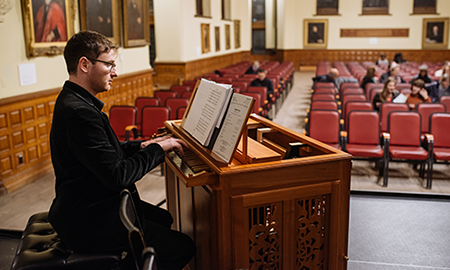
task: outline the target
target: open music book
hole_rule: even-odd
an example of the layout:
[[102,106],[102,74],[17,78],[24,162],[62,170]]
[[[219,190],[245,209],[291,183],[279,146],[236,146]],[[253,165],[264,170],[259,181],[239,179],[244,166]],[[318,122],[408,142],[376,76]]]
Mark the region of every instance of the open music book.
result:
[[222,161],[229,163],[233,156],[245,125],[253,107],[254,101],[252,97],[234,93],[231,85],[217,83],[204,79],[202,79],[194,91],[182,122],[181,127],[186,131],[201,144],[211,150]]

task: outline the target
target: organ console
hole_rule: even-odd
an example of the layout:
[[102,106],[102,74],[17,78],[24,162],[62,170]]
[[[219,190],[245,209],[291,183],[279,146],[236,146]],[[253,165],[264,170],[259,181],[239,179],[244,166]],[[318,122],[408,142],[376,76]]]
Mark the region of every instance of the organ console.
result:
[[274,123],[256,115],[251,115],[240,144],[230,164],[221,163],[211,157],[210,150],[202,146],[180,127],[180,120],[169,121],[165,123],[167,131],[187,142],[189,149],[182,158],[174,152],[166,153],[165,174],[167,206],[174,219],[174,228],[187,234],[195,241],[197,248],[196,255],[189,265],[191,269],[347,269],[347,263],[351,156],[345,153]]

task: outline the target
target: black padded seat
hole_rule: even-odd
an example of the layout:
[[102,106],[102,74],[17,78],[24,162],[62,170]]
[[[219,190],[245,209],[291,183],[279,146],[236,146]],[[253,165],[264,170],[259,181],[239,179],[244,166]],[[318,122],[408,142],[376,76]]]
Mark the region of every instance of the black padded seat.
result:
[[65,246],[60,239],[48,220],[48,212],[34,214],[30,217],[18,246],[11,270],[47,270],[60,269],[85,270],[120,269],[119,265],[121,261],[121,254],[83,254],[75,253]]

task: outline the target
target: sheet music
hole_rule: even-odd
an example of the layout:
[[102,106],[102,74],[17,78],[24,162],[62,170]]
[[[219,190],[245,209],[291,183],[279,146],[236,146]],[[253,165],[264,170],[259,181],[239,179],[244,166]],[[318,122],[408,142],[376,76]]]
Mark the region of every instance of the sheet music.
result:
[[203,145],[207,145],[208,144],[217,122],[225,102],[228,95],[228,91],[232,91],[231,88],[227,91],[227,89],[221,85],[215,83],[204,79],[203,78],[197,90],[197,93],[191,107],[189,114],[184,124],[184,129],[188,132]]
[[391,102],[396,103],[405,103],[407,99],[407,95],[406,97],[405,95],[401,93]]
[[243,95],[234,93],[231,100],[225,119],[216,141],[212,150],[216,154],[225,161],[228,163],[234,153],[235,147],[237,144],[241,130],[246,123],[243,122],[247,120],[247,114],[250,109],[251,104],[253,98],[248,96]]

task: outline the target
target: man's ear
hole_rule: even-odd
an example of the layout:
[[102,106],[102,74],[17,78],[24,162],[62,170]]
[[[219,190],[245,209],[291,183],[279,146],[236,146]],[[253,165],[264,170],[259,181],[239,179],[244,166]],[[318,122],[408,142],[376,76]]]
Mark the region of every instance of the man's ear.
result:
[[81,57],[79,60],[78,66],[80,70],[86,73],[88,72],[89,60],[85,57]]

